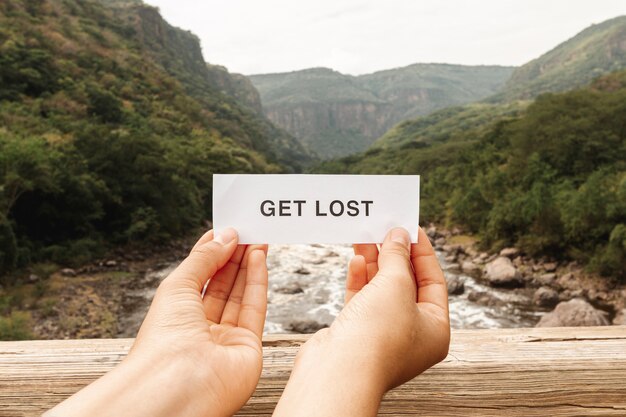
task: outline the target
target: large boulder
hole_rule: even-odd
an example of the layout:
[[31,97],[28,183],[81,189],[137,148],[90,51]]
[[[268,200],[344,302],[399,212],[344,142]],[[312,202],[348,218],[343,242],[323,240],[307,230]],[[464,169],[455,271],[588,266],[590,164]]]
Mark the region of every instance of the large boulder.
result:
[[485,272],[485,277],[490,285],[498,287],[518,287],[524,285],[521,277],[516,268],[508,257],[500,256],[486,265]]
[[583,326],[601,326],[610,324],[605,313],[595,308],[585,300],[578,298],[559,303],[553,311],[544,315],[536,326],[537,327]]

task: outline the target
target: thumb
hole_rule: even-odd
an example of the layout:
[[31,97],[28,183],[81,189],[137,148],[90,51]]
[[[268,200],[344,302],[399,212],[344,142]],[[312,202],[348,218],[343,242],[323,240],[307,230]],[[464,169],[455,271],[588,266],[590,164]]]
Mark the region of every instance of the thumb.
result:
[[387,234],[380,250],[378,259],[379,271],[380,275],[391,277],[395,279],[401,279],[406,283],[416,283],[410,261],[410,251],[411,245],[409,233],[404,228],[394,228]]
[[228,262],[237,248],[238,238],[237,232],[231,228],[227,228],[216,234],[214,238],[207,241],[204,236],[194,247],[189,255],[168,278],[180,285],[190,287],[201,291],[208,279],[212,278],[216,273],[220,269]]

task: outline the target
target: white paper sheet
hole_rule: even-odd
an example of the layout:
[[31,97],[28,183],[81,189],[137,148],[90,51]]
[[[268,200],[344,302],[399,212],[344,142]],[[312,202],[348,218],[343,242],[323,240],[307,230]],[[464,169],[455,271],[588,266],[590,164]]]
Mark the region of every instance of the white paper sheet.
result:
[[380,243],[392,227],[403,227],[409,231],[413,242],[417,242],[419,211],[419,175],[290,175],[282,174],[272,175],[214,174],[213,179],[213,224],[216,232],[231,226],[238,231],[240,244],[263,243],[275,244],[294,243]]

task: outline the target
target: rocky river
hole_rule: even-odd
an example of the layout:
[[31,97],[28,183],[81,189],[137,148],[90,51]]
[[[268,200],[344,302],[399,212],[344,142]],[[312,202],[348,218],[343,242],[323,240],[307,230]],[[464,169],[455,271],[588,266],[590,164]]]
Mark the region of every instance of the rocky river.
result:
[[[269,282],[268,309],[265,333],[293,332],[298,333],[310,333],[329,325],[340,311],[343,305],[345,279],[348,262],[352,255],[352,248],[348,245],[272,245],[268,254]],[[459,270],[455,264],[446,261],[447,253],[438,249],[437,253],[451,290],[450,301],[450,313],[452,328],[465,328],[533,327],[543,312],[532,305],[532,291],[494,288]],[[120,319],[120,337],[135,336],[159,282],[175,268],[175,263],[146,274],[145,284],[129,291],[126,297],[133,300],[133,308]]]

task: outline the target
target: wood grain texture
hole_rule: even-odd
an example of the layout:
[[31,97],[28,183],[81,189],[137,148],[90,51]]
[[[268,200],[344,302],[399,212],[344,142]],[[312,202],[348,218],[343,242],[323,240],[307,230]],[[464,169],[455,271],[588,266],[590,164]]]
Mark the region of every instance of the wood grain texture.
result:
[[[412,381],[388,393],[379,415],[410,416],[626,416],[626,326],[587,328],[558,328],[454,331],[450,353],[446,360]],[[0,417],[37,416],[115,366],[125,356],[133,339],[109,339],[105,340],[79,340],[0,342]],[[304,335],[275,335],[264,338],[264,369],[261,381],[253,397],[239,415],[270,416],[285,384],[299,346],[307,339]]]

